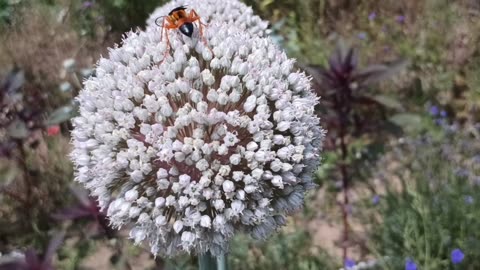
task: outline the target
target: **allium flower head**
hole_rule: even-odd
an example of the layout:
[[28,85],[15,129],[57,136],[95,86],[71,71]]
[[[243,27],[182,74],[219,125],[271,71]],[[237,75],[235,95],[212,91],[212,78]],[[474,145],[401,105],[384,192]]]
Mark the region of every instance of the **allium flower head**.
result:
[[267,21],[263,21],[260,17],[254,14],[252,8],[237,0],[178,0],[176,1],[171,1],[163,6],[156,9],[151,15],[147,21],[147,27],[156,27],[155,22],[157,18],[167,15],[171,10],[179,6],[186,6],[190,9],[194,9],[201,17],[201,21],[208,24],[215,22],[221,22],[243,31],[247,31],[252,34],[263,36],[267,29],[269,23]]
[[145,32],[129,33],[121,47],[110,50],[108,58],[102,58],[98,63],[95,76],[85,81],[85,88],[79,93],[80,116],[74,119],[72,158],[76,167],[76,180],[84,184],[99,201],[101,207],[108,207],[107,213],[113,226],[133,224],[130,235],[136,243],[147,241],[151,247],[151,253],[172,256],[184,251],[202,253],[209,250],[215,255],[225,250],[231,237],[238,231],[245,231],[258,239],[263,239],[276,229],[285,224],[285,215],[302,207],[305,191],[313,186],[311,173],[319,163],[319,152],[324,133],[313,110],[319,99],[311,91],[309,79],[302,73],[293,71],[293,62],[268,39],[237,29],[225,23],[210,23],[204,33],[208,47],[197,37],[189,38],[175,31],[168,31],[172,50],[164,62],[165,39],[161,42],[161,27],[150,27]]

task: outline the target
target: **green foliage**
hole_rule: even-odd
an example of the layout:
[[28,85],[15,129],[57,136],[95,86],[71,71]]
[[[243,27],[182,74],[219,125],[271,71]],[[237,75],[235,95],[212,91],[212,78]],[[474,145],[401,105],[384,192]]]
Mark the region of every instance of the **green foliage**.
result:
[[[233,270],[255,270],[259,269],[266,270],[306,270],[329,269],[335,269],[339,266],[334,264],[332,258],[328,255],[319,247],[314,246],[309,232],[301,229],[290,232],[280,232],[267,241],[263,242],[259,242],[246,235],[239,235],[235,237],[231,244],[231,249],[228,255],[228,269]],[[180,258],[169,259],[165,261],[165,269],[170,270],[193,270],[198,269],[196,260],[191,257],[178,257]]]
[[14,14],[15,7],[19,5],[20,4],[22,0],[0,0],[0,27],[11,22],[12,17]]
[[161,0],[144,0],[140,2],[135,0],[106,0],[94,2],[99,5],[100,12],[104,17],[106,24],[111,26],[113,30],[123,32],[128,31],[137,27],[141,27],[145,26],[145,22],[149,15],[153,12],[155,8],[160,6],[167,1]]
[[[448,111],[447,122],[457,120],[463,123],[480,123],[480,55],[477,44],[480,40],[480,22],[477,18],[478,9],[466,4],[475,1],[427,0],[423,1],[369,0],[356,1],[306,0],[244,0],[262,17],[271,22],[272,36],[291,56],[297,58],[299,66],[324,65],[339,36],[361,49],[361,63],[366,66],[400,58],[409,59],[411,64],[404,77],[361,92],[386,108],[385,115],[373,115],[370,104],[362,113],[380,125],[364,137],[353,131],[346,133],[349,155],[345,161],[357,185],[350,185],[351,194],[376,191],[380,194],[380,204],[373,205],[369,196],[367,209],[356,209],[352,215],[365,217],[361,225],[369,228],[369,237],[366,241],[371,255],[385,260],[380,269],[403,269],[407,257],[413,258],[421,270],[452,269],[480,269],[480,233],[476,230],[480,225],[480,191],[474,177],[464,175],[467,170],[477,177],[479,164],[473,162],[472,156],[478,149],[478,129],[475,139],[470,135],[445,136],[433,120],[424,113],[426,107],[435,104]],[[26,76],[27,83],[40,82],[24,94],[40,105],[42,113],[35,114],[43,124],[62,124],[63,135],[55,137],[38,136],[44,129],[34,134],[41,144],[39,148],[31,148],[25,122],[13,121],[2,132],[15,141],[26,140],[16,151],[26,149],[23,160],[12,157],[0,160],[0,188],[8,187],[8,193],[0,192],[0,251],[4,252],[29,246],[44,247],[49,239],[47,231],[66,225],[55,223],[49,215],[72,204],[68,189],[72,180],[72,169],[66,157],[68,153],[67,121],[75,110],[68,101],[81,87],[83,76],[68,73],[66,78],[54,79],[64,58],[89,59],[93,64],[99,53],[86,44],[93,42],[103,48],[118,41],[122,33],[145,25],[146,17],[167,0],[0,0],[0,29],[9,26],[13,18],[26,22],[16,11],[18,7],[25,7],[25,19],[35,12],[76,30],[84,39],[74,39],[70,33],[48,36],[56,24],[49,24],[26,34],[24,43],[36,50],[45,44],[53,48],[46,55],[60,59],[53,65],[45,65],[46,61],[22,63],[39,71]],[[245,236],[235,237],[229,258],[231,269],[328,269],[337,269],[340,259],[327,256],[313,241],[310,232],[295,228],[294,232],[281,232],[267,242],[255,242]],[[81,269],[82,261],[96,252],[97,248],[106,243],[85,236],[82,229],[90,224],[88,220],[81,220],[68,227],[70,242],[59,251],[57,267],[61,269]],[[326,142],[323,162],[316,173],[316,182],[329,190],[322,203],[322,214],[338,211],[337,186],[324,184],[339,174],[336,165],[342,157],[329,149],[333,142]],[[145,250],[131,248],[126,239],[122,244],[106,245],[113,251],[111,268],[121,269]],[[388,128],[397,131],[399,126],[405,135],[430,134],[427,141],[406,141],[399,147],[386,147],[398,133],[386,132]],[[187,256],[161,262],[165,269],[197,269],[196,257]],[[319,216],[314,194],[308,200],[306,209],[300,219]],[[461,248],[466,254],[464,262],[455,268],[450,261],[450,251]],[[54,91],[60,82],[69,82],[75,88],[71,92],[61,93]],[[373,179],[372,171],[387,183],[385,193]],[[51,42],[53,37],[63,37],[72,39],[68,44]],[[29,39],[36,33],[48,42],[34,43]],[[14,48],[23,54],[21,42],[16,39]],[[37,93],[49,93],[46,103],[38,97]],[[78,44],[74,53],[61,49]],[[320,115],[325,124],[329,115],[321,111]],[[398,14],[407,17],[403,23],[396,20]],[[77,51],[88,50],[90,54],[73,55]],[[374,10],[377,16],[373,21],[367,17]],[[3,59],[11,57],[9,53],[0,52]],[[383,162],[374,167],[379,157]],[[31,110],[34,105],[21,106]],[[320,104],[327,102],[324,95]],[[332,128],[329,133],[337,137]]]
[[[381,175],[388,175],[387,192],[382,196],[380,205],[376,207],[367,220],[375,220],[371,225],[371,247],[380,258],[387,258],[384,265],[390,269],[403,269],[406,258],[412,258],[421,269],[430,270],[443,269],[480,269],[480,233],[477,229],[480,225],[480,165],[479,161],[480,145],[477,139],[470,135],[458,134],[442,136],[431,136],[418,140],[408,140],[400,147],[394,148],[395,158],[388,163],[396,162],[399,166],[392,173],[381,168]],[[459,247],[465,254],[465,260],[456,268],[450,262],[450,252]]]
[[263,16],[269,19],[272,23],[273,36],[289,53],[291,57],[294,57],[305,63],[312,64],[324,64],[328,56],[327,45],[324,39],[324,33],[322,28],[318,27],[318,23],[323,21],[324,15],[326,11],[327,0],[309,0],[305,1],[285,0],[278,1],[268,0],[259,1],[247,0],[246,3],[252,6]]
[[290,233],[280,232],[267,241],[258,243],[253,242],[250,237],[242,236],[236,237],[232,244],[232,250],[229,258],[231,270],[253,270],[258,269],[273,270],[277,269],[294,270],[332,269],[337,265],[332,264],[332,259],[319,248],[313,246],[311,235],[307,231],[301,230],[297,230]]

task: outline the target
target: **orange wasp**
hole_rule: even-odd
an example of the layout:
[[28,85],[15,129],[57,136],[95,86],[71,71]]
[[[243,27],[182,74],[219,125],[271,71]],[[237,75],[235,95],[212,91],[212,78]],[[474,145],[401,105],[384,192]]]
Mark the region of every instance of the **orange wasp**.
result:
[[[167,40],[167,47],[164,58],[164,60],[170,48],[170,43],[167,31],[173,29],[177,29],[186,36],[191,37],[193,33],[194,29],[194,22],[198,22],[199,29],[201,38],[205,45],[208,47],[206,40],[203,35],[203,26],[208,26],[201,22],[199,16],[193,8],[188,14],[186,10],[186,6],[179,6],[170,11],[168,15],[160,17],[155,20],[155,24],[158,26],[162,26],[162,35],[161,39],[162,41],[164,30]],[[163,23],[159,24],[159,19],[163,19]]]

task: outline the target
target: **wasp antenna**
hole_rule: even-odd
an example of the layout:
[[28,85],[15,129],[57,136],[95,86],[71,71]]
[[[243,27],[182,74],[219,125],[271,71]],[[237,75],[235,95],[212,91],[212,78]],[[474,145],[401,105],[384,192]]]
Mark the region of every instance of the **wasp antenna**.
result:
[[165,18],[167,16],[161,16],[155,19],[155,24],[158,26],[162,26],[163,24],[163,22],[162,22],[159,24],[158,20],[161,19]]

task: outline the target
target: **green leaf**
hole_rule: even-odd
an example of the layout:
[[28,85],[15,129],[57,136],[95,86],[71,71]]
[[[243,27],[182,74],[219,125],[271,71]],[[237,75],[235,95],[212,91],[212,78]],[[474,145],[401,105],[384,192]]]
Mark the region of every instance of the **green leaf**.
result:
[[356,79],[360,84],[364,85],[371,85],[379,82],[385,80],[389,79],[403,70],[409,65],[409,61],[401,59],[388,64],[382,64],[372,65],[365,68],[361,70],[355,74]]
[[419,115],[412,113],[400,113],[393,116],[389,119],[390,121],[391,122],[405,129],[405,130],[414,131],[418,131],[422,129],[423,128],[421,115],[420,117]]
[[9,166],[5,166],[0,168],[0,186],[6,186],[10,184],[20,173],[20,171],[14,167]]
[[23,139],[27,137],[29,133],[26,125],[25,122],[18,119],[14,121],[7,127],[7,133],[10,137],[18,139]]

